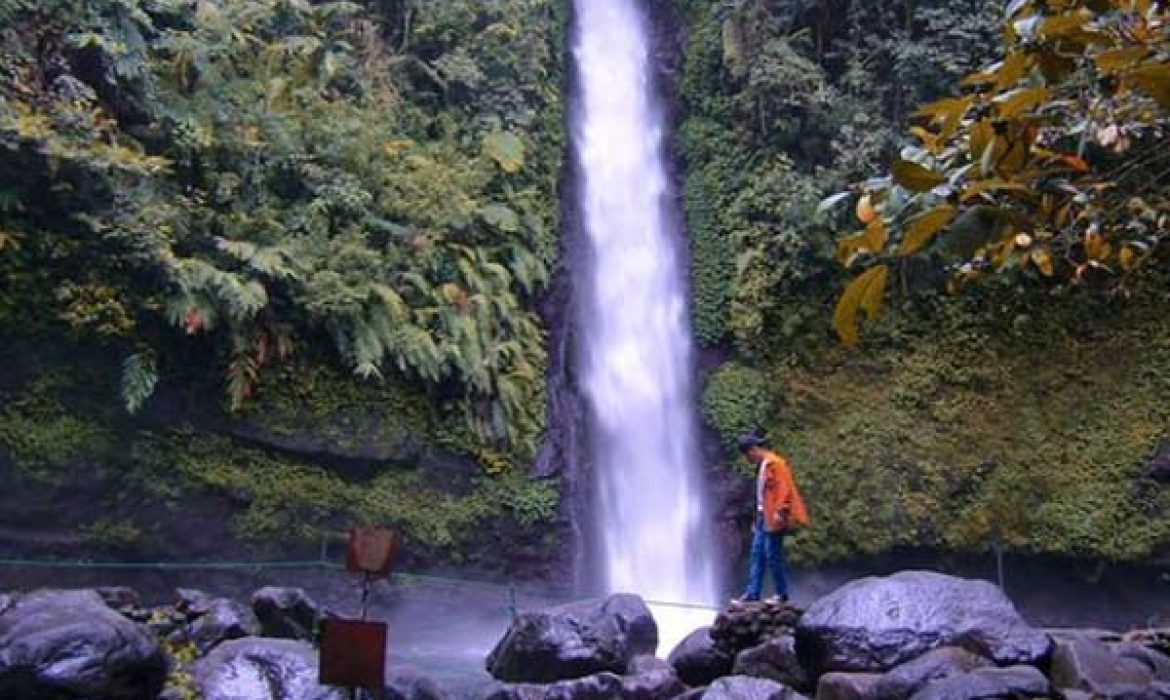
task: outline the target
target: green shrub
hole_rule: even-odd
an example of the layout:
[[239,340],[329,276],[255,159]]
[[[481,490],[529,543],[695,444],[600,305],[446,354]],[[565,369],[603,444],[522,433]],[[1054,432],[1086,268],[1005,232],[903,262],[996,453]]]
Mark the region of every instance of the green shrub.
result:
[[753,368],[731,363],[721,367],[711,374],[706,383],[702,396],[702,411],[707,422],[718,431],[727,448],[734,448],[737,436],[742,432],[761,428],[769,423],[772,418],[774,399],[774,392],[765,374]]

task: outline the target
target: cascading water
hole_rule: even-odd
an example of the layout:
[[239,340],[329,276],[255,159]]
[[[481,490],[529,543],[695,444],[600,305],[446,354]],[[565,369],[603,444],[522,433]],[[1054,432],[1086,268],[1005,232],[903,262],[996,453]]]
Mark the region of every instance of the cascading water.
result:
[[[594,466],[598,481],[597,518],[607,589],[616,592],[635,592],[650,600],[712,604],[716,597],[713,561],[701,529],[701,506],[687,293],[670,210],[670,189],[663,145],[665,116],[657,104],[653,86],[648,22],[637,0],[575,0],[577,30],[573,50],[578,78],[572,132],[582,182],[579,203],[592,254],[580,335],[583,386],[592,412]],[[662,628],[664,609],[655,612]]]

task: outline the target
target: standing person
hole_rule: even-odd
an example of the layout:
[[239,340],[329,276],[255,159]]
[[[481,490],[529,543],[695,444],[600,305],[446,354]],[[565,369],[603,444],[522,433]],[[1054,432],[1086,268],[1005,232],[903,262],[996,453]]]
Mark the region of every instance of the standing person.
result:
[[767,440],[758,434],[744,434],[739,437],[738,446],[741,453],[756,469],[756,511],[750,555],[749,581],[741,599],[747,601],[759,600],[763,589],[765,568],[771,571],[777,596],[783,601],[788,601],[787,567],[782,540],[794,527],[808,525],[808,518],[806,508],[793,479],[791,470],[786,460],[767,448]]

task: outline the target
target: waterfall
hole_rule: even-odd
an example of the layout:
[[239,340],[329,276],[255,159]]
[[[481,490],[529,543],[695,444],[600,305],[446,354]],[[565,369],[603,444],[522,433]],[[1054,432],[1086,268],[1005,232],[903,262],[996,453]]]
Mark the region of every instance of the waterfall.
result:
[[654,90],[648,21],[637,0],[575,0],[576,26],[573,48],[577,79],[572,125],[573,146],[581,179],[578,202],[591,253],[580,320],[581,381],[591,414],[593,464],[597,480],[597,527],[606,587],[613,592],[634,592],[652,601],[715,603],[714,563],[702,525],[691,342],[685,273],[664,149],[665,117]]

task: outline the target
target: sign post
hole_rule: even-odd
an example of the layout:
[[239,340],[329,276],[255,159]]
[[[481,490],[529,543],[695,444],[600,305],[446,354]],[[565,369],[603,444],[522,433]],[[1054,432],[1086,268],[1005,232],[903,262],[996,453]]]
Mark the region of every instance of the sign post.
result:
[[360,618],[356,620],[330,618],[324,621],[319,667],[319,680],[321,684],[350,688],[352,698],[356,698],[358,689],[373,690],[380,698],[385,688],[384,665],[388,627],[382,622],[368,620],[370,592],[375,579],[389,577],[399,546],[399,537],[387,530],[365,525],[354,527],[349,534],[346,561],[346,570],[362,575]]

